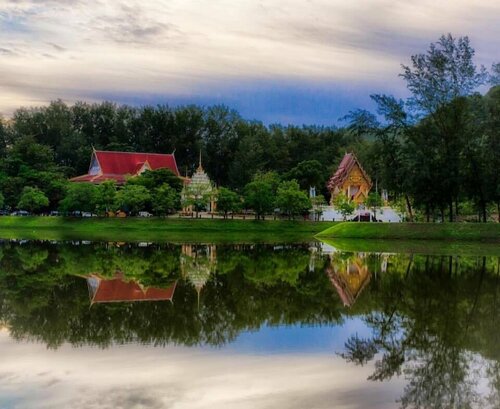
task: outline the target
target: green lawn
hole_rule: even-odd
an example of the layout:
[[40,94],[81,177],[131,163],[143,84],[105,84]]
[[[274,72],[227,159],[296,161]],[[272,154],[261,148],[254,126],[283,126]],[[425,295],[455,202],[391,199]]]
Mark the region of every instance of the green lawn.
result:
[[85,219],[54,217],[19,217],[1,216],[0,221],[0,238],[7,239],[75,240],[114,241],[149,241],[196,242],[296,242],[313,240],[313,236],[332,224],[329,222],[272,221],[204,219],[154,218],[126,218],[122,219],[114,218],[110,219],[100,218]]
[[317,235],[318,238],[341,239],[399,240],[436,240],[459,241],[477,241],[495,243],[500,243],[500,224],[496,223],[383,223],[366,223],[346,222],[336,224],[323,231]]
[[498,242],[490,242],[455,240],[401,240],[357,239],[336,239],[320,238],[321,241],[339,250],[349,252],[399,253],[414,254],[453,256],[493,256],[500,257],[500,246]]

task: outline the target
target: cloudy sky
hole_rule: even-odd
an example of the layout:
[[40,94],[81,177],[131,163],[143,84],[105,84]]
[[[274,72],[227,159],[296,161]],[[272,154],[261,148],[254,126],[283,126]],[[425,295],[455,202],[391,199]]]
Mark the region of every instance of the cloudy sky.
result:
[[0,112],[7,116],[20,105],[41,105],[59,97],[67,102],[111,100],[135,105],[165,103],[174,105],[191,103],[202,104],[224,103],[238,110],[246,118],[269,122],[333,124],[350,109],[357,107],[370,108],[369,93],[385,92],[404,96],[404,85],[397,75],[412,53],[422,52],[443,33],[450,32],[456,36],[469,35],[477,53],[476,61],[490,68],[492,62],[500,60],[500,2],[495,0],[329,0],[134,0],[0,0]]

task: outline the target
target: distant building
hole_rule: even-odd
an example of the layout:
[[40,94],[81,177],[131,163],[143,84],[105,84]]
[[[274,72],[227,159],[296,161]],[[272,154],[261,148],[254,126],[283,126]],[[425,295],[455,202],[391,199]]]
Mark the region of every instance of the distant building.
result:
[[206,201],[207,205],[205,210],[209,212],[214,212],[216,209],[216,188],[203,168],[201,161],[201,155],[200,153],[199,165],[196,171],[190,179],[186,176],[184,179],[184,185],[181,194],[181,203],[184,203],[183,208],[183,212],[190,213],[193,211],[193,204],[188,204],[196,200]]
[[338,168],[334,174],[330,179],[327,186],[331,194],[331,204],[333,204],[334,199],[340,194],[344,195],[350,200],[358,204],[364,203],[372,186],[371,180],[360,164],[354,153],[346,153],[343,158]]
[[94,150],[92,154],[88,173],[74,178],[70,179],[71,182],[86,182],[98,184],[108,180],[113,180],[118,184],[124,184],[128,177],[137,176],[147,170],[154,170],[166,168],[172,171],[175,175],[179,176],[179,172],[177,166],[174,154],[143,153],[131,152],[103,151]]

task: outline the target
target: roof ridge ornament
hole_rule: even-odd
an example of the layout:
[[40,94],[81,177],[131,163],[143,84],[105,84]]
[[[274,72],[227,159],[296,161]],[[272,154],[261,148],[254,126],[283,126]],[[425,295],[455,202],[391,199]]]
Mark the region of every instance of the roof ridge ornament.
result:
[[198,172],[203,172],[202,161],[202,155],[201,150],[200,148],[199,155],[199,165],[197,169]]

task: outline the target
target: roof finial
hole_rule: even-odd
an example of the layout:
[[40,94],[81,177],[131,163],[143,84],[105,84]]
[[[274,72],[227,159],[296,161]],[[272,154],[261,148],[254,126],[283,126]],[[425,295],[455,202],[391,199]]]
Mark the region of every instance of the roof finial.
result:
[[203,171],[202,164],[202,155],[201,150],[200,148],[199,155],[199,165],[197,170],[199,171]]

